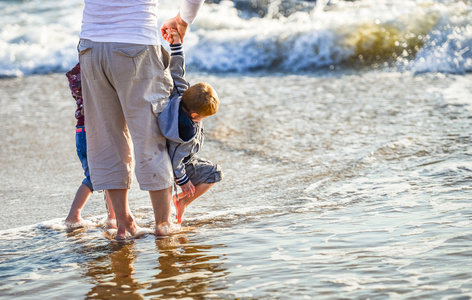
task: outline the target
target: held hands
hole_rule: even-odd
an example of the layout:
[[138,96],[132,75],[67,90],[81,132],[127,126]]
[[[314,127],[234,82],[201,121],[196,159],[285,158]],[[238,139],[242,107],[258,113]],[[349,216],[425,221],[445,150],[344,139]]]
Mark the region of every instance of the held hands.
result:
[[171,44],[179,44],[182,42],[179,33],[174,29],[167,29],[166,32],[166,36],[164,39]]
[[168,30],[177,30],[178,34],[183,42],[183,41],[188,25],[180,16],[179,12],[176,17],[167,20],[163,22],[163,24],[161,28],[161,34],[164,39],[170,43],[169,40],[172,36],[172,31],[169,32]]
[[181,186],[180,187],[182,191],[182,192],[186,197],[190,197],[194,195],[195,189],[195,188],[191,181],[188,181],[188,182]]

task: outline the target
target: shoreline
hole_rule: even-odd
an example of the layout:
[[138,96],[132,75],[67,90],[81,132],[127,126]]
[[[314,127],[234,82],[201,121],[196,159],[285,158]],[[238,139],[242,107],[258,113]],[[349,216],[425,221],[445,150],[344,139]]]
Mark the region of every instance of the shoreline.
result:
[[[0,115],[3,121],[3,129],[0,133],[0,138],[3,142],[0,146],[0,163],[2,167],[0,175],[3,180],[3,187],[0,192],[3,203],[3,212],[0,217],[0,230],[10,229],[33,225],[46,221],[67,216],[76,191],[83,179],[83,170],[77,157],[75,143],[75,102],[71,95],[65,74],[48,74],[0,80],[0,103],[2,108]],[[104,214],[106,210],[102,193],[94,192],[82,211],[83,216]],[[133,199],[130,199],[130,205],[144,197],[133,183]]]
[[[0,230],[15,228],[34,224],[66,216],[78,187],[83,179],[83,171],[77,158],[75,146],[75,102],[71,96],[66,77],[62,74],[49,74],[17,78],[0,79],[0,115],[3,121],[3,129],[0,133],[0,164],[2,164],[0,175],[3,180],[3,187],[0,191],[4,211],[0,216]],[[258,101],[262,93],[271,93],[271,83],[282,79],[269,76],[255,81],[250,77],[238,76],[221,78],[199,73],[189,73],[189,81],[206,80],[215,86],[224,102],[219,115],[205,125],[210,138],[216,141],[214,146],[231,151],[258,151],[258,147],[249,144],[251,136],[241,136],[235,139],[232,125],[226,122],[237,123],[241,121],[241,117],[233,117],[232,111],[239,109],[241,103],[248,107],[256,105],[262,109],[269,104]],[[304,75],[287,75],[286,84],[296,84],[302,77],[309,84],[314,84],[313,90],[323,89],[323,85],[329,84],[322,94],[327,96],[331,89],[344,82],[353,80],[372,85],[377,79],[376,73],[339,77],[334,85],[323,78],[311,78]],[[471,78],[472,74],[448,76],[441,74],[428,74],[414,80],[419,82],[441,82],[448,86],[454,84],[454,88],[447,89],[451,104],[455,102],[454,97],[459,96],[465,99],[470,90],[463,90],[464,95],[455,95],[453,90],[460,89]],[[83,216],[95,216],[106,212],[102,194],[95,192],[83,210]],[[130,207],[135,208],[150,206],[147,193],[139,190],[135,179],[130,192]],[[268,150],[262,147],[260,155],[267,155],[267,150],[274,159],[278,156],[283,161],[284,154],[277,149]],[[401,77],[405,74],[383,73],[384,79]],[[255,82],[264,85],[268,90],[257,90],[256,94],[251,93],[259,86]],[[255,139],[263,134],[257,130],[253,133]],[[215,151],[210,147],[206,147],[206,152]],[[239,102],[241,97],[250,97]],[[247,91],[239,91],[243,86]],[[435,90],[441,87],[431,86]]]

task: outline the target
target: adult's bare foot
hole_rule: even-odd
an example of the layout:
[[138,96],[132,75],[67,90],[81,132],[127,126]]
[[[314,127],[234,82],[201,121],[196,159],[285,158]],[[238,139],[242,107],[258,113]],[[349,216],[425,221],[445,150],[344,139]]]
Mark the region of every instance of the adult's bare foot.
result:
[[158,236],[167,236],[181,231],[181,227],[180,224],[171,224],[166,223],[159,225],[155,225],[155,235]]
[[117,229],[117,224],[116,219],[113,219],[107,218],[105,222],[105,227],[108,229]]
[[134,236],[139,229],[140,229],[136,224],[134,218],[130,215],[125,222],[117,222],[117,232],[115,238],[115,239],[120,240],[124,240],[129,236]]

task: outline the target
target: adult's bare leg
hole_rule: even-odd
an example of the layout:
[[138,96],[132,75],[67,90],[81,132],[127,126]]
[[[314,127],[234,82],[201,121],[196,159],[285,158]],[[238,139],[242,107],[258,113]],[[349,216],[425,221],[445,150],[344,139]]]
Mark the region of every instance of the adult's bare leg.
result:
[[127,231],[131,236],[136,235],[137,227],[134,218],[129,208],[128,199],[128,189],[109,189],[108,193],[114,209],[117,223],[117,230],[116,239],[125,239]]
[[164,235],[168,235],[174,231],[171,215],[172,188],[170,187],[162,190],[152,191],[149,192],[152,203],[156,225],[155,226],[155,234],[159,236]]
[[104,191],[104,196],[106,203],[107,212],[106,227],[109,228],[117,229],[116,222],[116,218],[112,202],[107,190]]

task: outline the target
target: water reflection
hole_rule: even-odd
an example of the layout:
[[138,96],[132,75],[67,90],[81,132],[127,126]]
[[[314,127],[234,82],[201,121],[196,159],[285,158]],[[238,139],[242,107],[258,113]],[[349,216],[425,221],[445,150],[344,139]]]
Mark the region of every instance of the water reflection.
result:
[[111,298],[118,299],[122,298],[131,299],[143,299],[139,292],[145,285],[136,281],[133,276],[135,272],[134,263],[137,258],[136,249],[136,244],[134,241],[130,243],[122,243],[110,242],[109,246],[101,250],[95,249],[95,251],[110,251],[109,255],[87,262],[88,268],[86,275],[90,277],[95,284],[87,294],[87,299],[104,299]]
[[86,270],[84,274],[88,281],[94,285],[86,295],[86,299],[133,299],[156,298],[179,298],[203,296],[209,293],[214,289],[216,280],[220,280],[227,274],[226,269],[222,267],[223,261],[221,257],[213,254],[212,245],[206,245],[190,240],[186,234],[182,234],[163,238],[157,238],[153,236],[147,236],[141,239],[122,243],[107,241],[82,254],[100,256],[85,263]]
[[212,246],[192,243],[184,236],[177,236],[156,240],[156,250],[160,253],[155,270],[157,271],[149,290],[153,291],[145,296],[187,297],[199,295],[204,295],[211,290],[212,283],[224,275],[226,269],[222,267],[223,262],[219,256],[212,254]]

